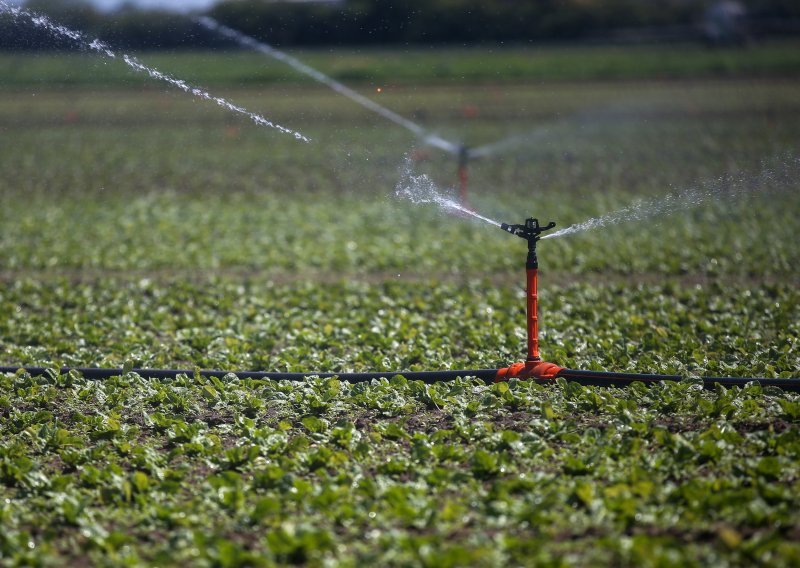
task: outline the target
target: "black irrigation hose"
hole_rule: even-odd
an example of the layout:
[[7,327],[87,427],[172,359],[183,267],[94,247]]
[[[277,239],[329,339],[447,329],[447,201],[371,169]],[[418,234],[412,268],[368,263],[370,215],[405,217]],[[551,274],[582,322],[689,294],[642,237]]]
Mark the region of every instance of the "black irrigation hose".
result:
[[[577,370],[569,369],[562,369],[557,376],[570,381],[578,382],[584,385],[599,386],[627,386],[635,382],[639,382],[649,385],[664,381],[679,381],[684,378],[679,375],[644,374]],[[762,387],[775,386],[789,392],[800,392],[800,379],[796,378],[781,379],[765,378],[719,377],[702,377],[704,388],[714,388],[715,383],[727,387],[737,386],[741,388],[751,382],[758,382]]]
[[[301,381],[311,377],[317,377],[324,378],[335,377],[348,382],[366,382],[383,377],[390,378],[399,374],[410,380],[420,380],[426,383],[433,383],[442,381],[453,380],[460,377],[476,377],[488,382],[493,381],[497,373],[496,369],[408,372],[372,372],[350,373],[317,373],[313,372],[301,373],[273,372],[205,370],[201,371],[170,369],[134,369],[130,369],[142,377],[160,379],[174,378],[180,375],[192,376],[198,374],[204,377],[223,377],[228,374],[233,374],[242,379],[266,379],[296,381]],[[123,369],[117,368],[73,368],[65,367],[60,369],[60,374],[65,375],[70,371],[75,371],[87,379],[100,380],[124,374]],[[46,375],[48,369],[44,367],[22,367],[25,371],[34,376]],[[15,373],[21,368],[17,367],[0,367],[0,373]]]
[[[315,373],[300,373],[208,370],[202,371],[171,369],[130,369],[142,377],[160,379],[174,378],[180,375],[192,376],[196,374],[205,377],[222,377],[231,373],[242,379],[263,379],[301,381],[311,377],[329,378],[334,377],[351,383],[366,382],[383,377],[388,378],[400,374],[408,380],[418,380],[429,383],[451,380],[461,377],[475,377],[488,382],[494,382],[498,369],[486,369],[410,372]],[[638,382],[650,385],[665,381],[679,382],[683,378],[678,375],[623,373],[562,369],[557,376],[586,386],[623,387]],[[800,392],[800,378],[783,379],[726,377],[702,377],[704,387],[711,389],[716,383],[726,387],[737,386],[742,387],[751,382],[757,382],[762,386],[775,386],[789,392]],[[125,374],[122,368],[77,368],[63,367],[59,371],[62,375],[75,371],[87,379],[100,380]],[[0,374],[13,374],[21,369],[34,376],[46,375],[51,370],[45,367],[0,367]]]

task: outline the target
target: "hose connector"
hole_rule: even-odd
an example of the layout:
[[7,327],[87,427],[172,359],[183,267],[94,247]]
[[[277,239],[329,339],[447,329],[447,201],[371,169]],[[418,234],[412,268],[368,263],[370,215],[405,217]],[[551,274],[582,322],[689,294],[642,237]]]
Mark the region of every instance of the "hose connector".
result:
[[556,379],[563,368],[555,364],[539,360],[527,360],[527,361],[513,364],[506,368],[499,369],[495,377],[495,382],[505,382],[512,378],[517,378],[523,380],[532,379],[542,381],[552,381]]

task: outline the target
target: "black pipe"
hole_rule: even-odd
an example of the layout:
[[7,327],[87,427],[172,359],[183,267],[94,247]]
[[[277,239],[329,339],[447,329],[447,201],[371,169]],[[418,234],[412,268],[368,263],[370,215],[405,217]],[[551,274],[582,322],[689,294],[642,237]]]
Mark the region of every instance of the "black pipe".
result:
[[[242,379],[262,379],[302,381],[310,377],[330,378],[335,377],[347,382],[357,383],[401,375],[409,380],[419,380],[429,384],[464,377],[476,377],[488,383],[494,382],[498,369],[450,370],[444,371],[400,372],[318,373],[304,373],[204,370],[199,371],[184,369],[149,369],[135,368],[130,370],[145,378],[164,379],[174,378],[180,375],[192,376],[196,374],[205,377],[223,377],[231,373]],[[638,382],[650,385],[665,381],[679,382],[684,378],[678,375],[625,373],[563,369],[556,376],[587,386],[622,387]],[[783,379],[730,377],[702,377],[704,388],[711,389],[717,384],[727,387],[737,386],[742,387],[751,382],[756,382],[763,386],[776,386],[788,392],[800,392],[800,379],[796,378]],[[73,370],[89,380],[100,380],[123,375],[125,370],[118,368],[81,368],[63,367],[58,371],[62,376]],[[46,367],[0,367],[0,374],[13,374],[22,370],[34,376],[45,375],[50,369]],[[552,380],[538,380],[544,383]]]
[[[130,370],[146,378],[165,379],[174,378],[182,374],[190,376],[198,374],[204,377],[223,377],[228,374],[233,374],[242,379],[266,379],[296,381],[301,381],[313,376],[324,378],[335,377],[348,382],[366,382],[383,377],[389,378],[400,374],[409,380],[419,380],[429,383],[451,380],[461,377],[475,377],[491,383],[497,374],[497,369],[402,372],[389,371],[385,372],[333,373],[328,372],[322,373],[309,372],[303,373],[273,372],[207,370],[198,371],[182,369],[147,369],[135,368]],[[62,367],[59,372],[62,376],[73,370],[90,380],[100,380],[125,374],[122,368],[80,368]],[[43,367],[0,367],[0,373],[16,373],[20,368],[34,376],[45,375],[49,368]]]
[[[635,382],[639,382],[649,385],[665,381],[681,381],[683,377],[678,375],[624,373],[563,369],[556,375],[567,380],[579,382],[584,385],[597,386],[614,386],[625,387]],[[751,382],[757,382],[763,387],[774,386],[790,392],[800,392],[800,379],[794,378],[784,379],[762,378],[724,377],[702,377],[704,388],[714,388],[715,383],[727,387],[737,386],[742,387]]]

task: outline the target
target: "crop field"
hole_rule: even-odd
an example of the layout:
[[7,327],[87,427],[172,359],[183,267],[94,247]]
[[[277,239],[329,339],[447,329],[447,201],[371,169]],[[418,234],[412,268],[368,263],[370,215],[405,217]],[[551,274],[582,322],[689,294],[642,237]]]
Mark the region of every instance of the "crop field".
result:
[[[669,72],[650,71],[651,59],[615,59],[611,72],[597,56],[578,68],[579,51],[514,52],[513,64],[489,74],[471,49],[461,71],[416,53],[409,63],[368,74],[392,53],[348,53],[338,69],[335,53],[309,53],[309,61],[372,99],[445,137],[476,147],[508,139],[497,154],[469,162],[469,202],[479,213],[516,224],[531,215],[564,227],[623,209],[629,219],[539,243],[541,347],[545,358],[568,368],[683,375],[682,383],[612,389],[516,381],[488,385],[472,377],[430,385],[401,377],[407,371],[501,367],[525,357],[525,244],[492,226],[397,198],[395,188],[424,173],[446,193],[457,184],[455,160],[347,99],[282,70],[248,83],[241,80],[253,57],[233,53],[226,69],[219,54],[141,55],[141,59],[306,135],[308,145],[88,55],[2,55],[0,87],[0,366],[138,367],[313,372],[380,371],[387,377],[360,385],[315,377],[303,382],[241,380],[232,375],[153,380],[132,373],[96,382],[75,374],[0,374],[0,563],[42,565],[389,565],[457,566],[542,565],[799,565],[800,556],[800,397],[776,388],[701,389],[697,376],[800,377],[800,177],[800,84],[791,50],[782,44],[738,52],[668,58]],[[550,61],[533,70],[533,54]],[[760,58],[774,63],[760,74]]]

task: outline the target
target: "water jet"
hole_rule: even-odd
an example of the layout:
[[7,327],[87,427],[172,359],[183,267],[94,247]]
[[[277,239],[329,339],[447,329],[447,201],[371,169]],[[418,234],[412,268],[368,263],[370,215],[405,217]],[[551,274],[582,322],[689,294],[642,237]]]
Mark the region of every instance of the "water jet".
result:
[[123,61],[127,66],[135,71],[144,73],[153,78],[167,83],[197,98],[211,102],[227,110],[244,116],[257,125],[275,129],[284,134],[289,134],[297,140],[307,143],[311,140],[298,131],[293,130],[268,119],[260,114],[252,112],[221,97],[215,96],[204,90],[140,62],[134,57],[124,53],[118,54],[109,46],[98,39],[89,40],[81,33],[54,22],[47,17],[9,4],[4,0],[0,0],[0,14],[5,13],[9,15],[15,20],[26,20],[36,27],[44,30],[55,36],[70,40],[83,50],[89,50],[108,58]]

